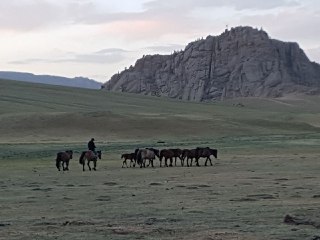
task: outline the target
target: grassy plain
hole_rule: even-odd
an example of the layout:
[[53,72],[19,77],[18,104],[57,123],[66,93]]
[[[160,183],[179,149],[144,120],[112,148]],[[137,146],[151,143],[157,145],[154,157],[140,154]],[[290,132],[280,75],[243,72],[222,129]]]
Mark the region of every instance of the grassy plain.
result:
[[[0,239],[215,239],[246,239],[250,240],[271,239],[313,240],[319,236],[320,220],[319,208],[320,190],[319,181],[320,161],[320,117],[319,96],[295,96],[279,99],[237,99],[219,103],[194,103],[143,96],[15,82],[0,80]],[[198,146],[212,146],[220,151],[213,167],[185,167],[159,168],[158,161],[154,169],[121,168],[120,154],[146,145],[161,148],[171,147],[192,148]],[[98,147],[103,151],[103,159],[98,161],[98,172],[82,172],[78,162],[79,152],[85,148],[86,142],[92,137],[96,137]],[[55,169],[54,160],[57,151],[71,148],[76,152],[69,172],[59,172]],[[289,225],[282,222],[286,214],[299,218],[305,224]]]

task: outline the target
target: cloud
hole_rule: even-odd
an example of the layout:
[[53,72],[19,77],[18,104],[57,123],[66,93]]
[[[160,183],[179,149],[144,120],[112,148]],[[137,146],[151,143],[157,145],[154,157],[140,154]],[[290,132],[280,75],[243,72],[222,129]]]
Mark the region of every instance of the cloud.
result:
[[11,61],[10,64],[20,64],[18,65],[37,63],[67,63],[65,62],[74,63],[84,63],[107,64],[112,64],[120,62],[126,59],[125,53],[129,52],[128,51],[118,48],[111,48],[107,49],[104,49],[97,51],[93,53],[86,54],[66,53],[67,57],[51,59],[35,58],[25,59],[23,60]]
[[168,9],[172,8],[177,9],[187,9],[191,10],[195,8],[218,7],[229,7],[234,8],[238,10],[251,9],[271,9],[285,6],[289,6],[298,5],[298,1],[292,0],[267,0],[269,1],[261,0],[240,0],[242,1],[236,0],[175,0],[167,1],[159,0],[155,0],[144,4],[149,9]]
[[296,8],[298,9],[284,10],[279,12],[275,14],[259,14],[248,16],[244,16],[240,19],[241,24],[248,25],[261,26],[265,29],[270,33],[271,37],[275,38],[279,38],[286,41],[299,41],[303,42],[307,44],[314,45],[320,37],[320,31],[316,31],[319,27],[320,20],[320,16],[315,14],[312,10],[304,8]]

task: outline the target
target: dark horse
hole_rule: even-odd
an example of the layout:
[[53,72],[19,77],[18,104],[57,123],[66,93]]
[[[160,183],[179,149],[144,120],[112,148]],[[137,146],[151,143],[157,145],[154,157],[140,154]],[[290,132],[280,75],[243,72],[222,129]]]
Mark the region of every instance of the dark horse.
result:
[[62,164],[63,171],[68,171],[69,169],[69,162],[73,155],[73,151],[72,150],[68,150],[63,152],[59,152],[57,153],[56,162],[56,166],[59,171]]
[[125,159],[123,161],[122,168],[123,168],[125,163],[126,167],[128,167],[127,162],[127,160],[130,160],[130,168],[133,162],[133,167],[135,167],[136,161],[136,157],[135,153],[130,153],[128,154],[123,154],[121,155],[121,159]]
[[[187,163],[187,167],[192,166],[193,159],[196,159],[197,155],[196,154],[196,149],[186,149],[182,150],[182,165],[184,165],[184,161],[186,158]],[[189,163],[189,159],[191,160],[190,165]]]
[[173,151],[169,149],[164,149],[160,151],[160,157],[159,159],[160,163],[160,167],[162,167],[162,160],[164,157],[164,164],[167,168],[168,166],[167,161],[169,158],[170,162],[169,166],[172,167],[172,164],[174,156],[175,156],[174,151]]
[[93,170],[96,171],[96,163],[98,158],[101,159],[101,155],[102,155],[101,151],[96,151],[96,155],[93,151],[89,150],[87,151],[83,151],[79,159],[79,163],[82,164],[83,168],[83,171],[85,171],[85,162],[87,159],[87,164],[90,171],[91,171],[90,162],[93,161],[94,163],[94,165]]
[[157,155],[155,154],[158,154],[158,150],[151,148],[147,149],[147,148],[145,149],[136,149],[135,151],[135,155],[137,163],[138,164],[140,165],[140,168],[145,167],[146,167],[146,160],[150,160],[149,161],[148,167],[151,163],[152,168],[153,166],[154,168],[153,161]]
[[175,160],[175,166],[177,166],[177,158],[179,158],[181,162],[181,166],[185,165],[184,164],[184,162],[182,160],[182,150],[177,148],[178,149],[171,149],[169,150],[173,151]]
[[217,149],[212,149],[208,147],[204,148],[198,148],[200,147],[196,148],[196,160],[197,166],[199,166],[199,162],[198,162],[200,158],[206,158],[205,165],[206,167],[207,165],[208,159],[210,162],[211,167],[213,165],[210,157],[211,155],[215,157],[216,159],[217,157]]

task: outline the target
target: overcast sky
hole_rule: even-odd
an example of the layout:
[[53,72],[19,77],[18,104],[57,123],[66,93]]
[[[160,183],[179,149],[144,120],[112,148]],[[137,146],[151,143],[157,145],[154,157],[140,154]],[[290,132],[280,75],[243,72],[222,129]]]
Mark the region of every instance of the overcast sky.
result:
[[0,71],[17,71],[56,75],[71,77],[78,76],[89,77],[105,83],[113,74],[135,63],[136,59],[145,54],[152,54],[156,53],[165,54],[182,49],[189,42],[208,35],[219,35],[225,30],[226,26],[233,27],[241,25],[248,25],[266,30],[272,38],[288,41],[298,42],[300,47],[304,49],[311,60],[320,63],[320,0],[314,0],[0,0]]

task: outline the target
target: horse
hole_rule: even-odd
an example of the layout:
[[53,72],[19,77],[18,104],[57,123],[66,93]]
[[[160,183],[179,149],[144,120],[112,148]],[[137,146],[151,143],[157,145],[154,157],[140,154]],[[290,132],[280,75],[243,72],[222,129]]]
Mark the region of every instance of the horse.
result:
[[87,151],[83,151],[79,159],[79,163],[83,165],[83,171],[85,171],[85,160],[87,160],[87,164],[89,168],[90,172],[91,171],[90,162],[93,161],[94,163],[94,165],[93,170],[96,171],[96,163],[98,158],[101,159],[101,155],[102,155],[101,151],[96,151],[96,155],[93,151],[89,150]]
[[136,158],[135,153],[131,153],[127,154],[123,154],[121,155],[121,159],[124,159],[122,167],[123,168],[125,163],[126,167],[128,167],[127,162],[127,160],[130,160],[130,168],[132,163],[133,163],[133,167],[135,167],[136,162]]
[[180,149],[171,149],[169,150],[173,151],[175,160],[175,166],[177,166],[176,161],[177,163],[177,158],[179,158],[181,162],[181,166],[183,166],[182,155],[182,150]]
[[[184,164],[184,161],[186,158],[187,162],[187,167],[192,166],[193,159],[196,159],[196,149],[190,149],[192,150],[187,149],[183,149],[185,150],[182,150],[182,164]],[[189,159],[191,160],[190,165],[189,163]]]
[[158,149],[152,148],[145,148],[148,149],[154,152],[155,153],[155,157],[156,155],[159,159],[160,157],[160,151]]
[[68,171],[69,169],[69,162],[73,155],[73,151],[72,150],[68,150],[63,152],[59,152],[57,153],[56,162],[56,166],[59,171],[60,171],[61,163],[62,161],[62,165],[63,171]]
[[156,155],[154,151],[149,149],[136,149],[135,151],[135,155],[137,163],[138,164],[140,165],[140,168],[145,167],[146,167],[146,160],[150,160],[149,161],[148,167],[151,163],[152,168],[153,166],[154,168],[153,161],[154,160]]
[[160,151],[160,159],[159,157],[160,163],[160,167],[162,167],[162,160],[164,157],[164,162],[166,167],[168,167],[167,162],[168,159],[170,159],[170,163],[169,166],[172,167],[173,158],[175,155],[173,151],[169,149],[164,149]]
[[211,167],[213,165],[210,157],[211,155],[215,157],[216,159],[217,157],[217,149],[212,149],[208,147],[202,148],[198,147],[197,149],[196,147],[196,158],[197,166],[199,166],[199,164],[198,162],[200,158],[206,158],[205,165],[206,167],[207,165],[208,159],[210,162]]

